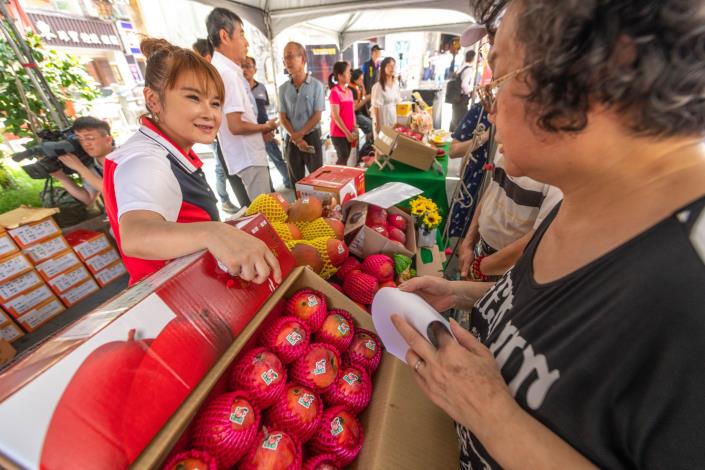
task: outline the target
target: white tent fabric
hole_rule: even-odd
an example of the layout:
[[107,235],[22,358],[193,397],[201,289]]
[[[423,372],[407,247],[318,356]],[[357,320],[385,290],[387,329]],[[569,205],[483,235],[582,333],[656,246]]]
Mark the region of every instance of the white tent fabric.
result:
[[438,31],[459,34],[468,26],[474,22],[470,14],[468,0],[295,0],[197,0],[208,5],[234,8],[247,21],[262,31],[268,38],[272,39],[287,28],[295,25],[306,24],[318,30],[337,36],[340,48],[344,49],[355,41],[383,34],[414,31]]

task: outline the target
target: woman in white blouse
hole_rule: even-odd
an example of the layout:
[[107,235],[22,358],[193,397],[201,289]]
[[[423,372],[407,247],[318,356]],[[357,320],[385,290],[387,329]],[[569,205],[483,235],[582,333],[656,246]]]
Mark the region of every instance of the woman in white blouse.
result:
[[396,123],[396,104],[401,101],[400,92],[398,82],[395,77],[395,59],[391,57],[387,57],[381,62],[379,80],[372,88],[371,93],[371,102],[373,114],[375,135],[378,134],[383,126],[389,126],[393,127]]

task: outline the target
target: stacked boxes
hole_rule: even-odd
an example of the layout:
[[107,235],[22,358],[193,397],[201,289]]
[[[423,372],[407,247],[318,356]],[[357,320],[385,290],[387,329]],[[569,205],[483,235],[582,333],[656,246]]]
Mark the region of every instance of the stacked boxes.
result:
[[126,270],[118,253],[112,245],[104,233],[81,230],[69,233],[66,237],[68,242],[80,259],[86,266],[101,288],[125,274]]

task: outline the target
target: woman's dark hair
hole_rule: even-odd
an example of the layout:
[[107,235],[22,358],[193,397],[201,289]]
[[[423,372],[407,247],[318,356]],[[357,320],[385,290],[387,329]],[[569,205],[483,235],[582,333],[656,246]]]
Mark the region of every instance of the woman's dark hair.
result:
[[530,91],[525,97],[537,114],[537,126],[550,132],[579,131],[586,127],[588,110],[595,104],[610,108],[624,115],[624,124],[636,135],[667,137],[672,136],[702,136],[705,132],[705,13],[701,0],[536,0],[476,0],[475,16],[491,30],[508,4],[518,3],[518,26],[514,34],[526,53],[525,64],[538,63],[525,74]]
[[386,83],[388,76],[386,73],[386,66],[390,63],[396,63],[395,59],[392,57],[386,57],[382,62],[380,66],[379,80],[380,84],[383,90],[386,90]]
[[328,80],[329,88],[332,89],[337,85],[338,81],[338,77],[346,72],[349,67],[349,63],[345,61],[339,61],[334,64],[333,68],[333,72],[329,75]]
[[206,18],[206,24],[209,43],[215,48],[219,47],[221,43],[220,34],[220,30],[225,30],[230,37],[235,29],[235,24],[240,24],[242,28],[243,23],[240,17],[229,9],[219,7],[213,9]]
[[207,39],[200,38],[192,45],[192,49],[196,52],[203,57],[205,57],[208,55],[213,55],[213,47]]
[[354,69],[351,73],[351,79],[353,82],[357,80],[363,75],[363,71],[360,69]]

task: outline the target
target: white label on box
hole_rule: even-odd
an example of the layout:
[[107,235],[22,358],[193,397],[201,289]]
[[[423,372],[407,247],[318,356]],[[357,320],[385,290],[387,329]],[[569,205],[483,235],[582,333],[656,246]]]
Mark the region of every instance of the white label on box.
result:
[[90,294],[100,289],[93,279],[91,279],[82,284],[61,294],[61,298],[67,303],[72,305],[79,301]]
[[18,320],[21,324],[26,325],[28,329],[32,330],[50,318],[62,312],[65,308],[57,298],[36,309],[32,310],[24,315],[20,316]]
[[17,325],[13,324],[9,324],[0,328],[0,338],[6,341],[11,342],[18,338],[22,336],[23,334]]
[[26,225],[18,227],[19,228],[9,230],[10,234],[23,245],[28,245],[32,243],[43,239],[55,234],[60,234],[61,232],[57,225],[53,221],[52,219],[48,219],[33,225]]
[[42,242],[24,249],[23,252],[35,263],[53,256],[69,248],[68,244],[62,236],[59,236],[44,242]]
[[36,269],[44,274],[49,278],[51,278],[66,271],[71,268],[71,267],[82,264],[74,252],[68,252],[60,257],[53,258],[43,262],[36,266]]
[[101,286],[104,286],[122,275],[127,271],[122,261],[112,266],[96,273],[95,276]]
[[95,272],[99,271],[105,268],[120,258],[115,248],[110,250],[87,259],[86,258],[85,264]]
[[0,234],[0,257],[4,256],[17,250],[17,248],[15,244],[12,240],[8,233]]
[[35,270],[33,270],[10,281],[4,284],[0,284],[0,301],[5,301],[25,291],[42,283],[43,282]]
[[45,285],[42,286],[10,300],[2,305],[8,310],[14,310],[19,315],[21,315],[38,305],[54,296],[49,288]]
[[90,275],[84,266],[81,267],[57,276],[48,281],[49,285],[50,285],[59,292],[63,292],[79,284],[85,280],[90,279]]
[[86,241],[74,246],[73,249],[81,256],[86,259],[103,251],[112,246],[105,235],[102,233],[99,237]]
[[23,256],[13,256],[7,259],[0,262],[0,283],[8,279],[21,272],[31,268],[32,266],[30,262]]

